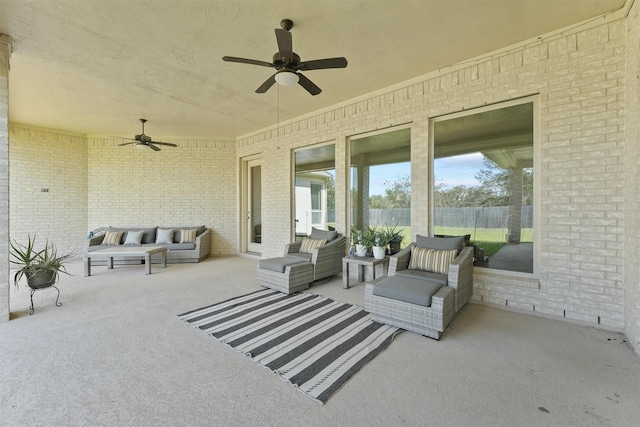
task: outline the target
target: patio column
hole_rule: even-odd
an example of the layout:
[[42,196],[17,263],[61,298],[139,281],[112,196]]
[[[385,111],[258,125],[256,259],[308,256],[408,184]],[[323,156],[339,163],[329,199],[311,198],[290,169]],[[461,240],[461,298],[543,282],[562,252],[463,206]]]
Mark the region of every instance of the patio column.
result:
[[511,244],[516,244],[521,242],[522,217],[523,186],[522,182],[523,174],[523,169],[517,166],[509,170],[509,182],[510,192],[508,216],[508,233],[507,242]]
[[0,282],[0,322],[9,320],[9,300],[10,296],[9,289],[10,280],[9,265],[9,192],[9,122],[8,118],[9,112],[9,87],[8,83],[9,75],[9,60],[11,53],[11,38],[7,35],[0,34],[0,236],[5,236],[0,241]]

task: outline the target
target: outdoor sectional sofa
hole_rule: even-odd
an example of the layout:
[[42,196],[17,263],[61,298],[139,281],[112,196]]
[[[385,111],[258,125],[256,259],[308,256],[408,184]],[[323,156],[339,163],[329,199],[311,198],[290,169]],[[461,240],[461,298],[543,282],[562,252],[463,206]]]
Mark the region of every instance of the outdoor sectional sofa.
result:
[[[167,263],[196,263],[208,257],[211,251],[211,230],[203,226],[187,226],[173,227],[155,226],[153,227],[110,227],[104,229],[104,233],[87,239],[85,251],[90,252],[101,249],[112,248],[119,246],[162,246],[167,248],[166,259]],[[115,264],[142,264],[142,257],[132,258],[118,257],[113,259]],[[101,265],[107,262],[103,260],[92,260],[91,265]],[[152,263],[160,263],[160,257],[152,257]],[[105,242],[105,240],[116,236],[118,241]],[[192,231],[185,230],[195,230],[195,237]]]

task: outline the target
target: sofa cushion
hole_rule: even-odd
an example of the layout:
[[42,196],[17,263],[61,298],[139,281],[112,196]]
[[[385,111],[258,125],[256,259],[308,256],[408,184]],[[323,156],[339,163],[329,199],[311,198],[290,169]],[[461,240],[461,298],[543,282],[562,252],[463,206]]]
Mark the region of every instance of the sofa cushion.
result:
[[175,243],[179,243],[181,239],[181,235],[180,230],[183,229],[195,229],[196,231],[196,236],[198,236],[204,232],[206,228],[204,225],[202,226],[186,226],[164,227],[158,227],[159,231],[161,229],[169,229],[174,230],[173,241]]
[[140,227],[109,227],[106,231],[121,231],[125,232],[125,239],[128,231],[138,231],[143,230],[142,244],[149,243],[154,243],[156,239],[156,231],[157,227],[150,227],[146,228]]
[[465,236],[449,237],[429,237],[418,235],[416,237],[416,246],[423,248],[433,249],[438,250],[457,250],[456,256],[463,247]]
[[338,235],[337,231],[333,230],[330,231],[322,230],[312,227],[312,231],[309,237],[313,239],[326,239],[327,242],[329,242],[336,239]]
[[287,257],[290,257],[300,259],[306,261],[311,261],[312,257],[312,254],[299,252],[293,252],[287,254]]
[[455,259],[457,252],[455,249],[449,250],[436,250],[413,246],[411,249],[411,256],[408,269],[423,270],[441,274],[447,274],[448,272],[449,264]]
[[315,239],[307,237],[304,237],[300,246],[299,252],[304,253],[309,253],[309,254],[313,253],[314,249],[321,247],[327,243],[327,239]]
[[259,267],[262,269],[273,271],[281,273],[284,273],[287,266],[298,264],[305,263],[306,261],[302,259],[291,257],[277,257],[261,260],[259,262]]
[[131,230],[126,233],[126,237],[124,243],[124,245],[140,245],[144,234],[144,230],[135,231]]
[[197,229],[181,229],[179,230],[180,236],[179,243],[193,243],[195,242],[196,234]]
[[106,231],[105,236],[102,242],[103,245],[117,245],[121,244],[121,240],[124,234],[124,231]]
[[402,270],[397,270],[395,275],[398,276],[417,279],[428,280],[439,284],[444,286],[448,284],[448,274],[441,274],[422,270],[408,269],[404,269]]
[[374,286],[373,291],[374,295],[388,298],[409,303],[428,307],[431,306],[432,297],[442,286],[442,285],[426,280],[415,279],[395,276],[392,276],[379,282]]
[[157,235],[155,243],[160,244],[169,244],[174,243],[173,240],[174,230],[172,229],[163,229],[159,228],[157,232]]

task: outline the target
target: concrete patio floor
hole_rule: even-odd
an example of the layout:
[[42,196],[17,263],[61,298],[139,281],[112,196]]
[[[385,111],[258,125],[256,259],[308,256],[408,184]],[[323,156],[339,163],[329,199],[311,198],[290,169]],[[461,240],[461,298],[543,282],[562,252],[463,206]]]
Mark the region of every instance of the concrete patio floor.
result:
[[[13,426],[157,426],[425,426],[635,426],[640,416],[640,361],[621,333],[474,304],[467,304],[454,319],[439,342],[407,331],[399,334],[391,345],[358,372],[322,407],[250,359],[179,321],[178,314],[259,289],[255,276],[256,258],[230,257],[208,259],[198,264],[173,264],[164,269],[154,265],[151,275],[144,275],[144,266],[93,267],[92,276],[84,278],[80,259],[71,263],[71,275],[60,278],[61,307],[54,307],[55,291],[40,291],[35,294],[35,315],[28,315],[29,295],[28,289],[11,290],[12,321],[0,325],[0,425]],[[354,283],[349,290],[342,289],[340,276],[307,291],[362,306],[364,285]]]

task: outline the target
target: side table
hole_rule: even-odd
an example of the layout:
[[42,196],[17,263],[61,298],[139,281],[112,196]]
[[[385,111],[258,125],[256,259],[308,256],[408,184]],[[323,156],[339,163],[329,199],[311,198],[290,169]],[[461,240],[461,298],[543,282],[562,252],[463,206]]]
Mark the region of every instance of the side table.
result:
[[371,269],[372,271],[372,279],[376,278],[375,274],[377,265],[381,264],[383,269],[383,275],[387,274],[389,259],[388,255],[381,259],[377,259],[372,257],[359,257],[357,256],[352,258],[348,256],[342,259],[343,275],[342,273],[343,281],[343,289],[349,289],[349,264],[354,264],[358,266],[358,282],[364,282],[364,268]]

